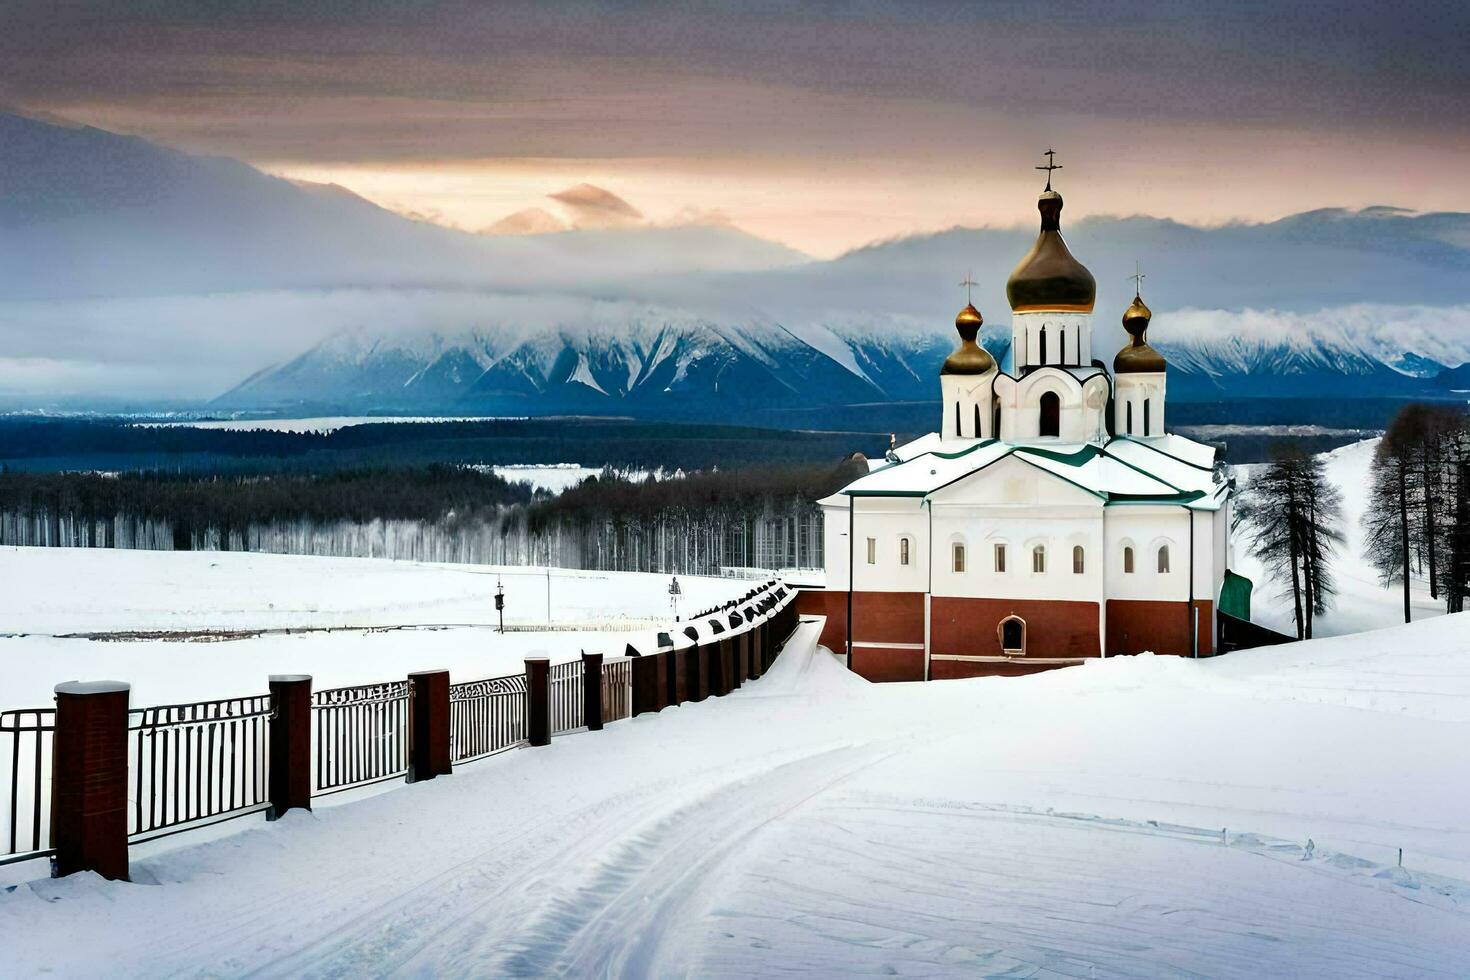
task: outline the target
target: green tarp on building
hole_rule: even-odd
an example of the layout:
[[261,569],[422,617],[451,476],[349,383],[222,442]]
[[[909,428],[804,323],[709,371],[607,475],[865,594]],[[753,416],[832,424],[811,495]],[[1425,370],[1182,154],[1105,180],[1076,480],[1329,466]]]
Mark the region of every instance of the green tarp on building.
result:
[[1219,603],[1219,611],[1246,621],[1250,620],[1251,595],[1253,584],[1250,580],[1227,569],[1221,587]]

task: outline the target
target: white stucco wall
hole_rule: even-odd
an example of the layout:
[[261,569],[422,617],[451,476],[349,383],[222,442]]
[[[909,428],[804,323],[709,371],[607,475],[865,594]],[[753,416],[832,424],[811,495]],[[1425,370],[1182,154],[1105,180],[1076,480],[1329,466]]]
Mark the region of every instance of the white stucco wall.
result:
[[1041,353],[1041,339],[1043,327],[1047,335],[1046,364],[1088,365],[1092,362],[1091,314],[1072,312],[1024,312],[1013,314],[1013,349],[1016,368],[1043,364]]
[[[1116,433],[1139,436],[1159,436],[1165,434],[1166,372],[1150,373],[1127,373],[1114,376],[1114,428]],[[1146,431],[1144,406],[1145,400],[1149,400],[1149,407]],[[1132,413],[1132,428],[1128,424],[1130,405]]]
[[[981,375],[941,375],[942,415],[941,435],[944,440],[994,437],[993,383],[998,371],[993,369]],[[980,428],[976,432],[975,421],[977,406],[979,410]]]
[[[919,498],[854,497],[854,569],[852,582],[854,591],[887,591],[922,592],[928,588],[928,515]],[[849,516],[846,508],[824,507],[827,584],[830,589],[848,588]],[[900,541],[903,537],[910,541],[909,565],[902,565]],[[874,543],[874,563],[867,562],[867,541],[871,537]]]

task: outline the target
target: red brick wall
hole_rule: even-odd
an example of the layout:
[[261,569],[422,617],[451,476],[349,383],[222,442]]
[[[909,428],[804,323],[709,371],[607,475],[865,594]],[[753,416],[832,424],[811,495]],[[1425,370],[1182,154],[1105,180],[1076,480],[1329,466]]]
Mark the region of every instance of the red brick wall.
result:
[[1035,657],[1095,657],[1101,654],[1098,632],[1099,611],[1097,603],[1084,601],[959,598],[934,596],[931,608],[931,649],[932,653],[980,656],[1002,656],[997,627],[1001,620],[1013,613],[1027,622],[1027,655]]
[[853,612],[852,637],[854,644],[866,642],[923,644],[924,638],[924,594],[917,592],[870,592],[858,591],[853,594]]
[[852,657],[852,669],[867,680],[875,682],[902,681],[924,681],[924,654],[922,649],[874,648],[855,646]]
[[817,589],[803,589],[798,591],[797,610],[799,614],[826,616],[826,621],[818,643],[839,655],[845,653],[846,643],[846,592]]
[[[1186,612],[1189,603],[1183,601],[1108,600],[1107,612],[1108,655],[1133,654],[1148,651],[1160,654],[1188,655],[1189,649],[1189,622]],[[1195,600],[1198,611],[1198,645],[1200,656],[1213,655],[1213,604],[1211,600]]]
[[1004,662],[987,662],[981,663],[961,661],[931,660],[930,675],[932,680],[956,679],[986,676],[1020,676],[1057,668],[1065,665],[1027,663],[1023,657]]

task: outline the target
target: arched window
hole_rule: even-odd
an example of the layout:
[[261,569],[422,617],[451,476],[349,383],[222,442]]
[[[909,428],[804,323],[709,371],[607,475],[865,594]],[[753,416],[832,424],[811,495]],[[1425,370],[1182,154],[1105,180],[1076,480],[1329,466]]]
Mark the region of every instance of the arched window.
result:
[[953,571],[957,573],[964,573],[966,565],[965,545],[961,543],[955,543],[952,547],[952,559]]
[[998,543],[994,545],[994,569],[997,574],[1003,574],[1006,570],[1006,545],[1002,543]]
[[981,409],[978,403],[973,407],[974,424],[973,437],[979,438],[983,435]]
[[962,426],[961,404],[957,401],[955,405],[955,433],[956,437],[963,437]]
[[998,638],[1004,655],[1011,656],[1024,656],[1026,647],[1026,622],[1018,616],[1012,615],[1002,620],[997,627]]
[[1145,398],[1143,404],[1143,435],[1147,436],[1151,435],[1151,425],[1150,421],[1151,413],[1151,399]]
[[876,539],[869,536],[866,540],[866,557],[867,563],[871,565],[876,563]]
[[1170,558],[1168,545],[1163,545],[1158,549],[1157,558],[1157,571],[1161,574],[1170,572]]
[[1085,567],[1085,559],[1084,548],[1077,544],[1072,551],[1072,569],[1074,574],[1083,574]]
[[1060,397],[1054,392],[1047,392],[1041,395],[1039,404],[1040,410],[1040,436],[1059,436]]
[[1046,559],[1045,546],[1038,545],[1033,548],[1032,557],[1033,573],[1041,574],[1046,572]]
[[1131,575],[1134,571],[1134,549],[1130,546],[1125,546],[1123,550],[1123,572]]
[[1040,342],[1039,363],[1043,365],[1047,364],[1047,326],[1043,324],[1040,331]]
[[1130,401],[1125,403],[1126,421],[1126,434],[1133,434],[1133,403]]
[[906,537],[900,537],[899,550],[900,564],[907,567],[910,563],[910,539]]

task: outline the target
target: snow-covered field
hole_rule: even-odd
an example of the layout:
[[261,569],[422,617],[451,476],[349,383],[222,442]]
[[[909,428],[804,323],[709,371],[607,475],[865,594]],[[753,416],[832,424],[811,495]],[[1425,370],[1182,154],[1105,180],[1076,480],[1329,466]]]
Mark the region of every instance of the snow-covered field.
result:
[[88,875],[35,880],[0,894],[9,975],[582,975],[1457,976],[1470,967],[1470,661],[1459,616],[1367,635],[1197,661],[1128,657],[1028,678],[868,686],[815,646],[816,626],[807,624],[767,677],[723,699],[669,710],[472,764],[447,777],[269,823],[251,817],[209,843],[189,834],[134,849],[134,884],[108,883]]
[[[1333,568],[1340,593],[1331,607],[1313,623],[1315,636],[1340,636],[1403,622],[1402,586],[1384,587],[1375,569],[1364,558],[1362,516],[1368,503],[1372,457],[1380,440],[1375,438],[1345,446],[1325,454],[1328,478],[1342,492],[1344,545],[1335,556]],[[1253,581],[1252,620],[1293,635],[1292,604],[1289,589],[1267,577],[1260,563],[1250,553],[1245,528],[1235,536],[1233,569]],[[1416,580],[1411,583],[1412,616],[1417,620],[1445,614],[1443,600],[1430,599],[1425,582]],[[1243,488],[1262,463],[1236,468],[1238,484]]]
[[[412,670],[447,667],[458,680],[515,672],[530,654],[572,660],[584,649],[619,655],[627,643],[651,648],[657,626],[672,619],[667,576],[552,569],[549,583],[546,569],[209,552],[160,552],[6,547],[0,555],[0,708],[49,705],[55,683],[71,679],[117,679],[132,682],[134,704],[144,705],[263,692],[269,673],[310,673],[319,688],[395,679]],[[748,591],[750,582],[681,576],[680,613],[690,613]],[[548,620],[563,630],[496,633],[494,599],[497,583],[505,588],[506,626],[544,627]]]
[[[868,686],[816,645],[817,624],[806,623],[768,676],[732,694],[472,763],[435,782],[343,796],[271,824],[256,816],[134,847],[132,884],[81,875],[50,881],[36,862],[0,869],[3,975],[527,976],[970,975],[996,976],[1470,976],[1470,617],[1433,615],[1425,595],[1415,601],[1424,622],[1199,661],[1149,656],[1115,658],[1033,677]],[[0,704],[44,705],[58,679],[130,679],[136,704],[262,691],[267,673],[313,672],[320,687],[385,679],[444,665],[460,679],[514,670],[533,649],[560,657],[652,638],[650,625],[669,613],[665,576],[554,572],[553,618],[597,629],[494,634],[492,594],[500,571],[513,624],[545,620],[545,573],[475,567],[254,555],[0,549],[0,669]],[[1334,452],[1329,469],[1348,499],[1342,597],[1321,632],[1381,626],[1401,618],[1397,595],[1354,560],[1370,443]],[[286,630],[227,640],[87,639],[60,634]],[[746,589],[748,582],[683,578],[685,613]],[[1242,549],[1236,566],[1256,580],[1257,614],[1280,615]]]

